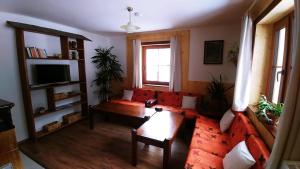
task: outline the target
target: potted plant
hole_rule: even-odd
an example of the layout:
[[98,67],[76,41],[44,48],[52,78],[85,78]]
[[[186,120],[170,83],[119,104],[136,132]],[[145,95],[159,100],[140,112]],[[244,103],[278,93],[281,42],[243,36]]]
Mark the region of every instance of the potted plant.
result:
[[112,81],[121,81],[123,80],[122,76],[123,70],[121,69],[121,65],[117,59],[117,56],[111,53],[111,52],[114,47],[109,47],[111,48],[101,48],[95,49],[96,53],[96,55],[92,57],[92,61],[96,66],[97,70],[96,75],[96,79],[92,82],[95,83],[98,87],[99,85],[98,95],[100,100],[103,101],[103,100],[108,101],[111,95],[112,91],[112,84],[111,86]]
[[278,121],[279,118],[283,110],[284,103],[272,103],[267,100],[266,96],[262,95],[261,96],[258,103],[258,111],[256,112],[256,116],[257,116],[259,120],[267,124],[272,125],[277,125]]
[[216,118],[220,118],[229,107],[229,105],[225,94],[226,94],[227,91],[233,87],[233,86],[230,87],[226,89],[223,82],[222,81],[222,77],[220,74],[219,79],[217,79],[214,77],[212,77],[212,80],[208,87],[208,92],[202,99],[201,106],[202,112],[206,113],[205,114]]

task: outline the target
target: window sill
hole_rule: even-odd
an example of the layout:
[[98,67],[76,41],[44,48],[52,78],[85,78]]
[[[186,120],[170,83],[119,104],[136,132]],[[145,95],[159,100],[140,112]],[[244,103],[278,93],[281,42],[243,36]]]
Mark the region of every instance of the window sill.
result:
[[143,84],[143,89],[155,90],[160,91],[169,91],[169,86],[167,85],[161,85],[147,84]]
[[143,86],[157,87],[164,87],[169,88],[169,85],[165,85],[151,84],[143,84]]
[[248,116],[251,121],[255,127],[256,129],[270,149],[272,149],[274,142],[275,137],[276,135],[277,127],[272,125],[268,125],[262,122],[256,117],[255,112],[257,112],[257,106],[251,105],[249,105],[247,111]]

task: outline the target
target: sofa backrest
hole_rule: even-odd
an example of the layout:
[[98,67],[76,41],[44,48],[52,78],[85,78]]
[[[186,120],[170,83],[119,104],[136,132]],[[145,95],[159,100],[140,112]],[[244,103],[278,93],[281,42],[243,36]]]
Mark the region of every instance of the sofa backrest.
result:
[[229,133],[231,138],[230,143],[231,141],[231,147],[233,147],[242,141],[247,139],[250,135],[259,136],[257,132],[251,122],[248,117],[241,113],[236,113],[235,116],[234,120],[230,128]]
[[251,154],[255,160],[256,161],[255,165],[250,169],[264,169],[269,158],[270,154],[270,153],[267,147],[264,143],[260,138],[253,135],[251,135],[246,141],[247,146]]
[[151,99],[155,99],[156,92],[151,90],[138,89],[136,88],[132,90],[134,91],[133,92],[132,101],[138,102],[142,102],[143,103],[147,100]]
[[157,94],[157,103],[160,105],[176,107],[181,107],[182,102],[182,98],[183,96],[181,92],[172,92],[158,91]]

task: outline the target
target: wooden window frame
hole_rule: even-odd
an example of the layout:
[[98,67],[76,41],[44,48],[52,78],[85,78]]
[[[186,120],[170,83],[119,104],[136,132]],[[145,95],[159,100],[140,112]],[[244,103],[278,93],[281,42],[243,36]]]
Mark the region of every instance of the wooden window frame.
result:
[[273,33],[272,48],[271,63],[268,70],[268,77],[266,88],[267,86],[266,93],[266,94],[269,100],[273,99],[272,98],[271,94],[272,74],[274,67],[275,47],[275,42],[276,32],[277,32],[283,28],[286,28],[285,43],[284,52],[284,56],[282,69],[285,71],[282,79],[281,80],[281,84],[279,91],[279,95],[278,102],[283,103],[286,95],[287,87],[290,75],[291,69],[291,35],[292,29],[291,22],[292,16],[292,12],[275,23],[274,24]]
[[146,42],[142,43],[142,77],[143,85],[154,85],[169,86],[169,82],[151,81],[146,80],[147,71],[146,56],[146,50],[149,49],[155,49],[170,48],[170,41],[160,41],[158,42]]

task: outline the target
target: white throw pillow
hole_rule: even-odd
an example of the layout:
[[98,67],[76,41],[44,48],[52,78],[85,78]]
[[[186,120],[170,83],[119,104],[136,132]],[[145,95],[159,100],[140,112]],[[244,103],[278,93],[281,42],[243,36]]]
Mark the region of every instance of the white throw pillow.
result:
[[125,100],[131,101],[133,95],[133,91],[131,90],[124,90],[123,97],[122,99]]
[[223,132],[224,133],[230,126],[235,117],[235,116],[230,109],[225,112],[227,113],[225,113],[220,121],[220,128],[221,132]]
[[196,109],[196,103],[197,97],[189,96],[183,96],[182,103],[182,108],[185,109]]
[[253,157],[249,151],[246,145],[245,141],[242,141],[233,148],[230,152],[226,154],[223,160],[223,165],[224,169],[248,169],[256,163],[255,159]]

